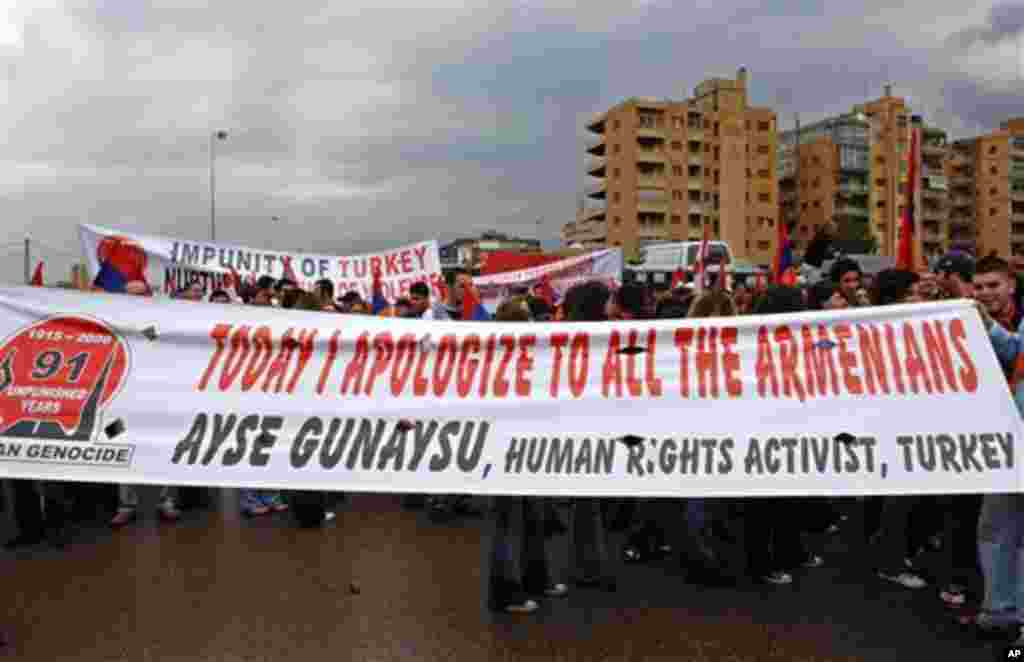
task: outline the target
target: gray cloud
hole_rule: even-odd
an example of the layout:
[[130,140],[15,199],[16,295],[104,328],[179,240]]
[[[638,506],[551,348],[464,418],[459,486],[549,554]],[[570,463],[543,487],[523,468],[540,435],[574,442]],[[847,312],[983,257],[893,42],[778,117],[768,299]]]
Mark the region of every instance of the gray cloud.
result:
[[1018,38],[1024,33],[1024,4],[1013,3],[999,5],[992,8],[985,23],[968,27],[950,36],[950,43],[965,49],[970,48],[978,44],[995,45],[1001,42]]
[[[935,0],[924,23],[921,11],[872,0],[865,3],[651,2],[578,4],[557,0],[327,2],[323,0],[293,0],[287,3],[104,1],[91,4],[16,5],[6,26],[0,16],[0,128],[7,139],[0,159],[1,281],[18,281],[22,271],[15,243],[28,233],[37,239],[51,278],[63,276],[76,250],[75,224],[84,221],[152,233],[204,237],[208,232],[208,137],[213,129],[227,129],[231,137],[218,145],[218,235],[226,241],[345,254],[428,238],[450,239],[492,228],[531,236],[556,237],[563,222],[572,218],[584,177],[583,119],[628,96],[685,97],[706,76],[732,76],[741,64],[752,69],[751,102],[775,107],[787,126],[796,110],[808,121],[879,94],[886,80],[958,132],[993,127],[1015,110],[1013,89],[990,79],[987,63],[962,63],[946,39],[966,23],[998,34],[1013,33],[1016,12]],[[972,51],[984,54],[993,40],[979,39]]]

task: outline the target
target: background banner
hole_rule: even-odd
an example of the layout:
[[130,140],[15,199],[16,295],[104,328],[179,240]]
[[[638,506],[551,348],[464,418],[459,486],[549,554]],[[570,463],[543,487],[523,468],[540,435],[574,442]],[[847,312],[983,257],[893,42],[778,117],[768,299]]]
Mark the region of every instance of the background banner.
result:
[[0,289],[0,476],[18,478],[377,492],[456,493],[637,497],[1019,492],[1021,421],[977,314],[966,301],[782,316],[596,324],[527,324],[438,322],[316,313],[33,288]]
[[612,248],[573,257],[530,268],[483,276],[475,277],[473,281],[480,293],[482,303],[493,311],[502,300],[523,289],[531,289],[548,279],[558,302],[563,297],[566,291],[574,285],[583,282],[597,280],[614,287],[621,284],[623,267],[623,255],[620,248]]
[[289,266],[302,287],[312,290],[315,281],[326,278],[334,282],[337,296],[349,291],[358,291],[367,302],[371,299],[373,271],[380,268],[384,295],[391,301],[407,295],[412,284],[419,281],[428,282],[435,294],[440,294],[442,276],[437,241],[430,241],[409,245],[378,253],[343,257],[261,250],[228,244],[142,235],[88,225],[79,225],[79,231],[84,253],[93,279],[104,262],[126,281],[143,280],[154,290],[167,289],[172,292],[196,281],[203,283],[206,294],[223,285],[233,268],[246,282],[268,275],[278,279],[284,276]]

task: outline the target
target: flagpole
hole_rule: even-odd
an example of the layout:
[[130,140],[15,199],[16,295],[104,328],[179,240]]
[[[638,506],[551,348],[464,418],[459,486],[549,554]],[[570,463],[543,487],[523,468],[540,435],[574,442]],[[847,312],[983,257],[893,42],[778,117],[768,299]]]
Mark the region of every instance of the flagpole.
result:
[[26,237],[24,241],[24,277],[26,285],[31,284],[31,257],[30,238]]

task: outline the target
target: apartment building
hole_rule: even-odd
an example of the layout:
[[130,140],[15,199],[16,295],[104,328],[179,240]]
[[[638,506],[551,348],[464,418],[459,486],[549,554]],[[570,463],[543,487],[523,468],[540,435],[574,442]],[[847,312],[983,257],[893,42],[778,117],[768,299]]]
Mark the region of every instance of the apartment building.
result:
[[952,147],[950,187],[952,200],[951,229],[959,237],[976,242],[977,254],[982,255],[994,251],[1003,256],[1024,256],[1024,118],[1015,118],[1003,123],[997,131],[973,138],[955,141]]
[[944,250],[953,236],[948,225],[950,204],[946,178],[950,151],[945,132],[923,124],[921,118],[911,115],[904,99],[892,96],[891,87],[887,85],[882,98],[854,107],[850,112],[781,133],[779,146],[780,217],[792,227],[791,236],[798,251],[805,248],[820,226],[831,222],[841,239],[867,241],[882,256],[894,256],[898,245],[900,221],[907,203],[910,129],[915,126],[922,130],[922,162],[920,196],[916,201],[923,230],[917,238],[917,255]]
[[594,117],[585,127],[592,137],[588,142],[586,171],[591,180],[576,219],[563,228],[563,242],[584,247],[621,246],[627,257],[635,256],[643,245],[702,238],[706,226],[714,237],[730,243],[735,257],[759,264],[769,264],[774,254],[775,224],[779,215],[776,170],[776,119],[773,110],[749,106],[747,96],[748,72],[740,68],[735,79],[708,79],[697,86],[692,97],[683,101],[631,98]]

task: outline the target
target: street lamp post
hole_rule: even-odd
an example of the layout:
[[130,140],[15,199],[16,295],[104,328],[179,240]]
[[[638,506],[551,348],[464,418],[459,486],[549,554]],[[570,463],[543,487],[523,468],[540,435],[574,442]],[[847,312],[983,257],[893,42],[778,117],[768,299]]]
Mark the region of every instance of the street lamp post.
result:
[[210,136],[209,157],[210,158],[209,171],[210,201],[210,231],[211,241],[216,241],[216,209],[215,168],[216,142],[226,140],[228,136],[228,132],[223,130],[214,131]]

